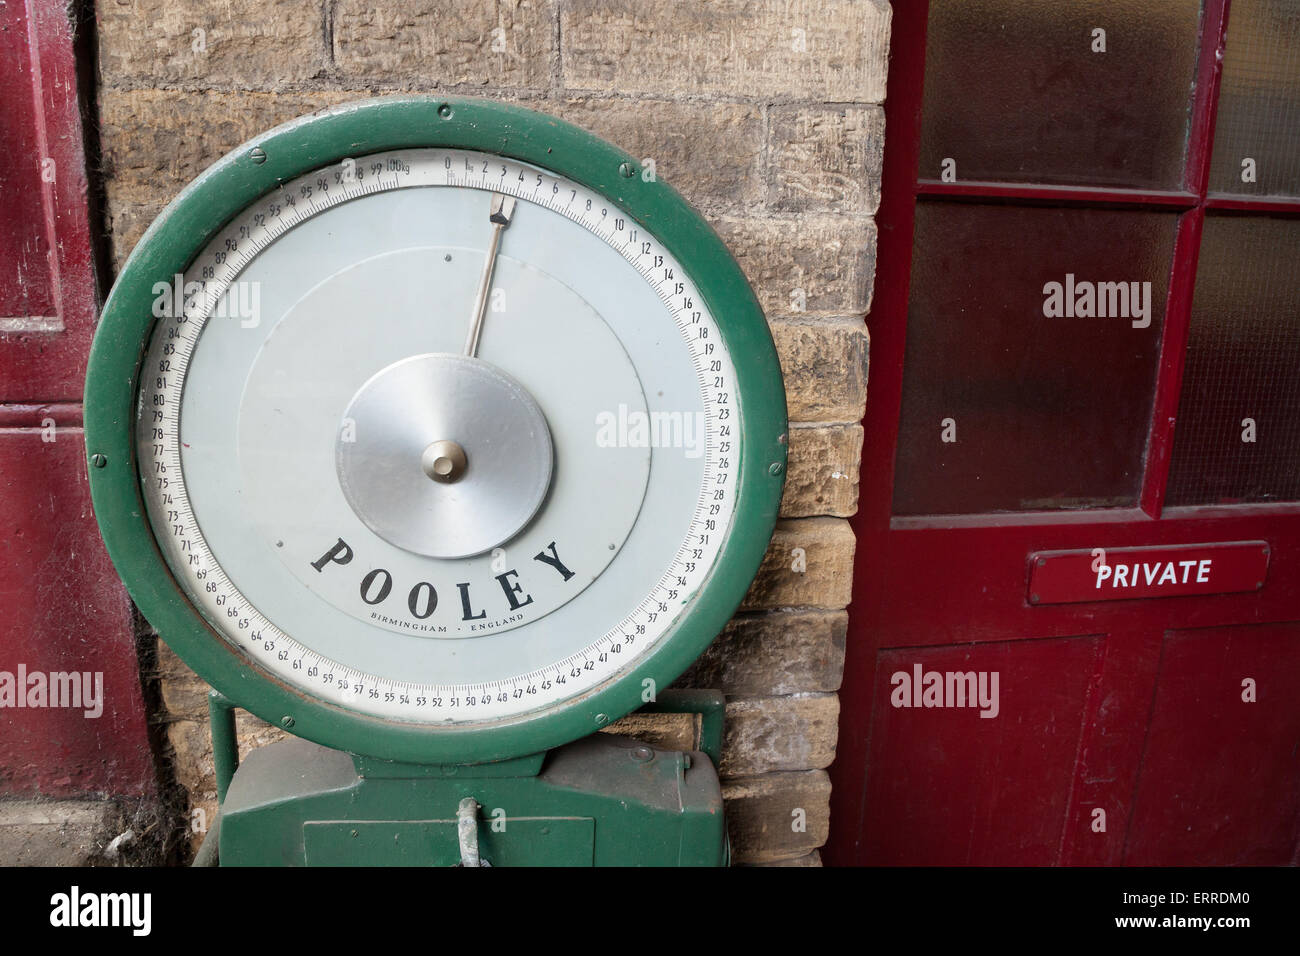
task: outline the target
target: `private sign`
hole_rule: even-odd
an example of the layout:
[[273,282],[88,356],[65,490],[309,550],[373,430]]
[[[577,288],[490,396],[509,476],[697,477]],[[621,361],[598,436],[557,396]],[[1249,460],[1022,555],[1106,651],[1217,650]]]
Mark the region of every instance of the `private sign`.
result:
[[1027,600],[1032,605],[1072,603],[1256,591],[1263,588],[1267,573],[1270,551],[1266,541],[1248,541],[1134,548],[1100,548],[1034,553],[1030,555],[1031,571]]

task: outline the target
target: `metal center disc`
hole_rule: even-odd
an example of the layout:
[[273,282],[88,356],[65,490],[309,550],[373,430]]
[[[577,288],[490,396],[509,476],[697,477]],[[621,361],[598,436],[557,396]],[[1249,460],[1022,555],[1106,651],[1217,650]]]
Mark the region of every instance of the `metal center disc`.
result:
[[[358,517],[376,534],[398,547],[435,558],[455,559],[481,554],[511,539],[531,521],[547,495],[553,468],[553,446],[546,420],[535,400],[518,382],[484,360],[443,353],[413,356],[382,369],[360,388],[347,407],[337,443],[337,473],[345,496]],[[430,447],[463,449],[464,462],[453,481],[431,480]]]

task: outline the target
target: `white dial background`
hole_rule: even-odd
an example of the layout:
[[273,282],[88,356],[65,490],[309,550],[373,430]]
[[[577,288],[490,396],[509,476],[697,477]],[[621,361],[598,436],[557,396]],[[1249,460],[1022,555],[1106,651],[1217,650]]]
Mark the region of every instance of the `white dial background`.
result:
[[[491,721],[549,707],[592,690],[633,665],[660,640],[710,571],[730,525],[740,453],[734,369],[717,326],[682,269],[652,236],[594,192],[524,163],[463,151],[430,148],[359,157],[290,182],[238,215],[197,258],[184,280],[204,287],[186,316],[160,318],[143,368],[137,452],[149,515],[170,566],[210,623],[259,664],[308,693],[377,716],[427,723]],[[381,369],[415,354],[461,351],[490,234],[487,191],[509,192],[520,200],[502,243],[493,282],[495,311],[488,312],[478,355],[521,383],[543,409],[556,447],[551,491],[534,520],[498,551],[460,560],[439,560],[403,550],[377,536],[353,513],[340,487],[333,460],[343,412],[358,389]],[[360,581],[378,567],[392,577],[391,595],[378,606],[368,603]],[[407,610],[408,591],[423,582],[437,592],[437,606],[418,619]],[[666,447],[635,427],[638,415],[663,423]],[[342,539],[353,556],[347,564],[317,562]],[[465,620],[461,583],[481,619]],[[557,554],[569,576],[535,556]],[[618,442],[597,440],[612,418]],[[511,608],[509,585],[528,603]]]

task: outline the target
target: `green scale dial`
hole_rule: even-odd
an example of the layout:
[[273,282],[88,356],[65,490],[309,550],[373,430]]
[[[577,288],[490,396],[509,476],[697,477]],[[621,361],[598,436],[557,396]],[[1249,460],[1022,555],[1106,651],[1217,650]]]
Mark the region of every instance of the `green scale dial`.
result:
[[579,129],[530,111],[481,101],[392,98],[340,107],[287,124],[230,153],[186,189],[155,222],[127,262],[107,304],[88,370],[86,431],[95,506],[110,553],[143,614],[204,679],[258,715],[328,747],[406,762],[484,762],[535,753],[585,735],[651,699],[703,650],[740,603],[775,524],[785,460],[785,416],[780,374],[766,322],[736,264],[698,214],[630,157]]

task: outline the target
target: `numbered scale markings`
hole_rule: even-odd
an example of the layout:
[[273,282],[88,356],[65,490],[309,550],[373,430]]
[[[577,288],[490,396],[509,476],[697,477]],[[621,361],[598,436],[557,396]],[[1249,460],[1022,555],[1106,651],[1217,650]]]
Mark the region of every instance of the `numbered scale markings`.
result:
[[527,163],[467,150],[428,147],[355,156],[285,183],[234,217],[179,277],[159,277],[154,308],[158,318],[141,370],[135,450],[147,513],[164,557],[196,607],[222,636],[284,683],[352,711],[411,723],[467,725],[512,719],[585,696],[637,665],[668,633],[712,572],[733,521],[741,454],[735,367],[718,324],[683,268],[652,233],[594,190]]

